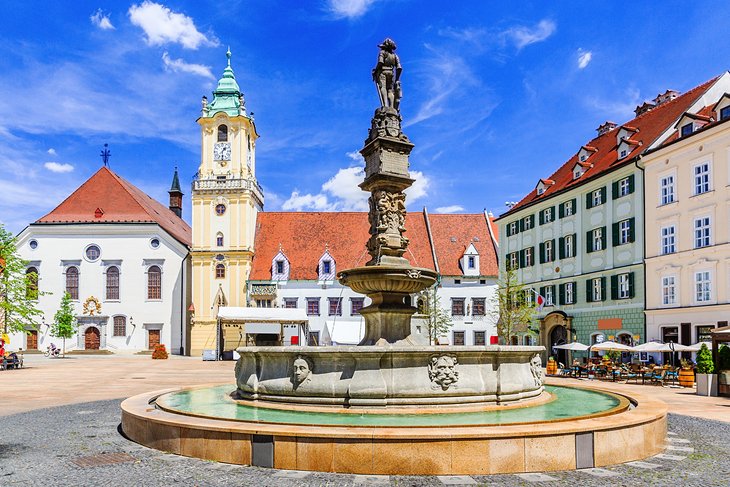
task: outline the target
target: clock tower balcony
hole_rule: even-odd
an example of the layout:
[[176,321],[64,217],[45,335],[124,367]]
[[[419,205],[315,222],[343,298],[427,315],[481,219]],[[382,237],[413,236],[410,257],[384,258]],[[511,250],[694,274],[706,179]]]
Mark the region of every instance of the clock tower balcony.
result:
[[214,192],[251,191],[262,205],[264,200],[263,190],[256,180],[252,178],[233,178],[220,175],[221,176],[211,175],[202,177],[197,173],[193,179],[192,188],[193,192]]

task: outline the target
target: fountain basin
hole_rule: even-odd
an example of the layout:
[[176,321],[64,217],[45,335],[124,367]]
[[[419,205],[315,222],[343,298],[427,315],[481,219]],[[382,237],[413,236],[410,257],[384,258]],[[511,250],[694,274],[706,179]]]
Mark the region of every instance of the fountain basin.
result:
[[392,265],[375,265],[354,268],[345,270],[338,273],[338,279],[341,284],[349,287],[354,291],[361,294],[368,295],[379,293],[395,293],[402,300],[403,296],[417,293],[434,284],[438,276],[436,272],[429,269],[408,267]]
[[481,346],[477,347],[423,346],[400,346],[312,347],[292,346],[288,347],[241,347],[237,350],[240,355],[235,370],[239,398],[244,399],[292,403],[368,407],[399,406],[429,406],[471,404],[500,404],[529,399],[540,395],[543,390],[543,378],[539,355],[545,347],[523,346]]

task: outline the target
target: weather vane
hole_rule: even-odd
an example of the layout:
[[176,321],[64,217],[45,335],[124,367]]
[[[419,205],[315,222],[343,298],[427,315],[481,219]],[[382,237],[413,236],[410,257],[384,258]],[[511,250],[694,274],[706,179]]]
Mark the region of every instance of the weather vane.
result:
[[101,156],[105,167],[108,166],[109,159],[111,155],[110,151],[108,148],[108,143],[104,143],[104,148],[101,152]]

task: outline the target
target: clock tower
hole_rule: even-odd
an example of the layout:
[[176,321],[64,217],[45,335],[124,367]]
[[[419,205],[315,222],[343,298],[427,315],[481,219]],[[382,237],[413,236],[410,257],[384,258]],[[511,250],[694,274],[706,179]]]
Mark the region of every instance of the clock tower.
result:
[[219,306],[245,306],[245,287],[251,266],[256,218],[257,213],[263,209],[264,196],[255,176],[255,150],[257,135],[252,113],[247,114],[243,95],[236,81],[231,64],[230,48],[227,53],[227,63],[210,102],[203,96],[201,117],[197,121],[201,129],[201,156],[199,169],[194,179],[192,190],[192,246],[193,290],[191,307],[194,311],[190,331],[190,354],[196,356],[206,349],[216,350],[216,317]]

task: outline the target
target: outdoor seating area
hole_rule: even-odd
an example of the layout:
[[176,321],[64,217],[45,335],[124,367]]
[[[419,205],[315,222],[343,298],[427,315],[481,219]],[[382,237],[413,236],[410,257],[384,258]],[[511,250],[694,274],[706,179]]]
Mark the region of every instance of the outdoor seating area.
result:
[[594,359],[591,363],[579,364],[568,367],[559,366],[558,376],[577,378],[605,380],[616,382],[623,381],[641,384],[651,384],[655,385],[678,384],[680,367],[653,365],[630,364],[609,362]]

